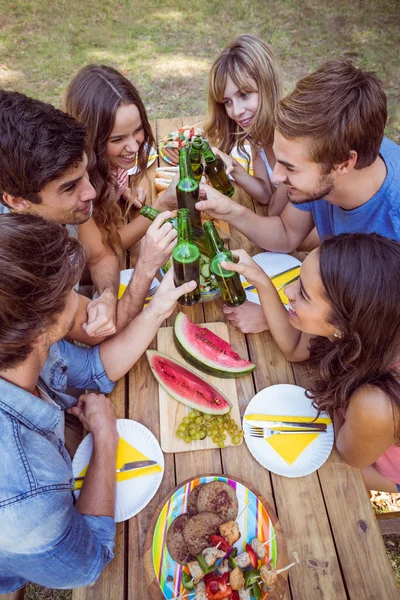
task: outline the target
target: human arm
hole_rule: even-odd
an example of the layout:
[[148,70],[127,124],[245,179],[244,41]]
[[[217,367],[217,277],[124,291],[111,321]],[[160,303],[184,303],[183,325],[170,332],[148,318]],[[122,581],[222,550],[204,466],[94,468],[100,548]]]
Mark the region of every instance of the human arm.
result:
[[203,199],[196,204],[196,209],[204,211],[212,217],[223,220],[232,225],[257,245],[267,250],[287,253],[294,251],[310,232],[314,225],[311,212],[299,210],[289,203],[280,216],[262,217],[252,211],[228,198],[213,188],[207,185],[202,185],[201,190]]
[[[140,240],[144,236],[152,221],[140,215],[119,229],[122,247],[125,250],[129,248]],[[179,179],[179,174],[177,174],[165,192],[154,200],[152,206],[161,212],[177,209],[176,186]]]
[[228,270],[234,271],[244,276],[246,280],[254,285],[257,289],[261,305],[267,324],[272,336],[287,360],[294,362],[301,362],[309,359],[309,347],[310,336],[292,327],[289,321],[288,313],[283,305],[278,293],[269,277],[244,250],[235,250],[232,254],[239,259],[239,263],[223,262],[220,265]]
[[96,516],[109,516],[114,518],[115,510],[115,498],[116,478],[115,474],[116,464],[116,456],[119,438],[116,428],[115,410],[111,401],[102,394],[89,393],[81,395],[76,406],[69,408],[67,412],[79,418],[85,429],[91,433],[93,438],[93,449],[81,491],[75,506],[80,513]]
[[117,311],[117,330],[120,331],[135,317],[142,311],[149,288],[160,267],[167,262],[170,257],[177,240],[177,232],[173,229],[171,224],[165,221],[173,215],[169,212],[164,212],[159,214],[147,230],[146,235],[142,238],[138,260],[136,264],[132,278],[123,296],[118,304]]
[[87,307],[87,321],[82,327],[89,337],[94,336],[110,335],[115,333],[116,307],[119,282],[119,267],[118,258],[113,250],[104,243],[101,232],[93,218],[78,227],[78,238],[88,251],[88,257],[87,262],[94,285],[99,294],[98,298],[90,302]]
[[235,183],[245,191],[248,195],[259,203],[265,205],[269,204],[272,194],[272,188],[265,165],[259,153],[252,148],[253,168],[254,175],[251,175],[235,158],[228,155],[221,151],[217,148],[213,148],[214,153],[220,156],[224,163],[226,168],[226,173],[232,177]]
[[174,284],[172,268],[165,276],[156,293],[147,307],[117,335],[104,341],[99,347],[101,360],[108,378],[112,381],[115,381],[124,375],[136,362],[145,351],[156,334],[163,321],[172,313],[180,296],[191,291],[196,287],[195,282],[188,282],[176,288]]
[[360,388],[352,395],[346,413],[346,420],[335,419],[335,426],[336,446],[345,461],[351,466],[358,468],[364,468],[373,464],[387,449],[398,441],[395,430],[393,407],[389,399],[382,390],[372,385],[367,385]]

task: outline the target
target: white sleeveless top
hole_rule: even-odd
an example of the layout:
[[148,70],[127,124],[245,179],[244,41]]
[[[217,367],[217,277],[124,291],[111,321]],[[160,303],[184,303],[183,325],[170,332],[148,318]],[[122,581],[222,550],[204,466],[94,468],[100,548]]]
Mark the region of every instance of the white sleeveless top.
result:
[[[270,179],[273,171],[273,170],[270,165],[266,156],[264,149],[263,148],[259,150],[259,153],[266,167],[268,174],[268,175]],[[273,184],[276,188],[278,184],[276,183]]]

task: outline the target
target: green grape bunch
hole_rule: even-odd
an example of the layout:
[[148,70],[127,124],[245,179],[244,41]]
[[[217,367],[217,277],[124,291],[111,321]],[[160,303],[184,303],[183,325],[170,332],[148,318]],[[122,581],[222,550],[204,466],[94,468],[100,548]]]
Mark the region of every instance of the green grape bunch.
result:
[[219,448],[224,448],[226,439],[226,434],[230,434],[233,445],[238,445],[244,435],[244,431],[240,429],[232,417],[228,414],[221,416],[205,414],[193,409],[188,415],[183,418],[182,423],[177,427],[176,435],[179,439],[183,439],[187,443],[198,440],[204,440],[208,435]]

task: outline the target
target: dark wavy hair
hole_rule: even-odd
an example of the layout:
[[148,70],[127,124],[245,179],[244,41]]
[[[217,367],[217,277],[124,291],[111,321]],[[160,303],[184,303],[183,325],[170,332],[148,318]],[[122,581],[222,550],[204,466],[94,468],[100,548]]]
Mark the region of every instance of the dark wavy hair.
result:
[[308,393],[315,407],[332,415],[337,411],[346,410],[352,395],[361,386],[371,384],[381,389],[400,408],[400,386],[393,368],[400,358],[400,243],[376,234],[353,233],[327,238],[322,243],[319,250],[320,273],[324,289],[324,295],[331,308],[330,321],[342,335],[333,342],[323,337],[312,338],[310,346],[310,362],[314,372],[313,381]]
[[86,65],[76,76],[69,85],[66,93],[65,104],[66,111],[78,120],[86,124],[88,131],[88,171],[90,180],[96,191],[97,195],[94,205],[93,218],[105,234],[105,241],[115,250],[120,250],[120,238],[117,230],[122,224],[122,213],[115,199],[118,189],[117,185],[111,174],[110,164],[107,154],[107,142],[114,126],[116,111],[121,105],[134,104],[139,109],[144,131],[144,141],[141,145],[138,152],[138,178],[146,172],[147,163],[151,147],[155,142],[143,103],[137,90],[123,75],[113,68],[103,65]]
[[67,296],[80,277],[86,262],[86,253],[79,241],[70,237],[65,227],[31,214],[8,213],[0,216],[0,369],[11,369],[25,360],[32,351],[32,345],[38,335],[53,325],[66,306]]
[[86,140],[86,126],[67,114],[50,105],[16,92],[0,90],[0,199],[4,192],[37,204],[41,203],[40,191],[50,182],[61,177],[70,169],[83,160]]

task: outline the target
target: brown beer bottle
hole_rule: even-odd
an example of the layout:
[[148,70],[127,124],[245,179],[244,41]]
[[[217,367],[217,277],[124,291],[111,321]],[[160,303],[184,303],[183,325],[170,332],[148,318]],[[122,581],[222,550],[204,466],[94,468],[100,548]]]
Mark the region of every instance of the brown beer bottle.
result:
[[233,271],[229,271],[221,267],[220,263],[223,261],[234,262],[233,256],[229,249],[225,248],[216,228],[212,221],[204,222],[204,230],[208,238],[208,242],[211,253],[210,268],[215,277],[221,292],[222,297],[225,303],[229,306],[235,307],[244,303],[246,299],[246,295],[241,282],[239,274]]
[[205,173],[207,176],[211,185],[223,194],[231,198],[234,193],[234,188],[229,178],[226,173],[224,163],[220,157],[215,156],[208,142],[204,140],[202,146],[202,152],[205,163]]

